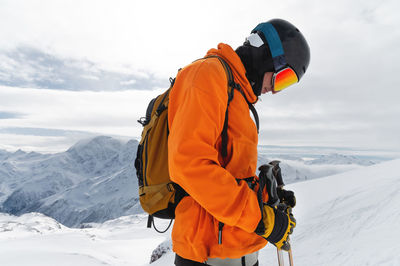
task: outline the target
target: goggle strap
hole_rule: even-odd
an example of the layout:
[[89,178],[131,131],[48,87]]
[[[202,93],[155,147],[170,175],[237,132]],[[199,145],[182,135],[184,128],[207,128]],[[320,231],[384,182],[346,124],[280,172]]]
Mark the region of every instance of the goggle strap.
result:
[[256,32],[258,31],[262,32],[266,40],[267,40],[273,61],[275,71],[278,71],[284,68],[287,64],[286,58],[285,58],[283,46],[279,36],[276,30],[272,24],[270,23],[260,23],[260,24],[256,26],[252,32]]
[[276,30],[271,23],[261,23],[252,31],[261,31],[266,39],[267,40],[272,57],[273,58],[277,56],[284,55],[284,52],[280,38]]
[[287,65],[287,63],[284,55],[279,55],[281,56],[274,57],[273,60],[274,67],[276,72],[277,72],[286,67]]

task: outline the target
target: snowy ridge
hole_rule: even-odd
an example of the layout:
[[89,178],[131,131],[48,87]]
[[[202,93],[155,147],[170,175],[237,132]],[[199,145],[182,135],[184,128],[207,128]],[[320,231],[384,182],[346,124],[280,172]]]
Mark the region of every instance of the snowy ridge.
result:
[[308,161],[304,162],[309,165],[316,164],[324,164],[343,165],[354,164],[367,166],[375,164],[375,162],[371,160],[367,160],[358,158],[354,156],[344,155],[336,153],[332,153],[328,155],[323,155],[316,159],[315,159]]
[[22,216],[17,217],[6,214],[1,214],[0,219],[0,232],[1,236],[0,239],[4,238],[13,237],[23,237],[36,234],[40,234],[41,235],[46,234],[50,234],[58,231],[59,232],[64,231],[69,229],[56,221],[42,214],[38,213],[29,213]]
[[333,153],[325,155],[324,154],[320,155],[313,159],[306,159],[293,155],[281,154],[273,156],[264,153],[260,153],[258,159],[258,167],[273,160],[277,160],[281,161],[280,166],[282,169],[282,174],[286,184],[309,180],[332,175],[348,171],[362,168],[379,162],[378,158],[374,161],[369,159],[363,159],[352,156]]
[[[399,231],[397,226],[400,222],[400,192],[400,160],[395,160],[332,176],[288,185],[287,188],[296,192],[297,204],[293,212],[297,220],[297,226],[291,238],[295,265],[318,266],[323,265],[333,266],[342,265],[346,266],[361,265],[400,265],[400,254]],[[171,250],[170,231],[165,234],[158,234],[152,229],[146,229],[146,215],[134,215],[122,217],[100,224],[90,224],[91,228],[79,229],[70,229],[62,226],[52,219],[39,214],[26,214],[20,217],[0,213],[0,265],[18,266],[23,265],[45,266],[60,265],[87,265],[91,266],[110,265],[116,266],[131,265],[140,266],[149,265],[158,266],[173,265],[174,255]],[[274,246],[268,244],[260,253],[260,266],[277,265],[276,251]],[[155,220],[160,227],[167,226],[168,220]],[[162,256],[151,265],[150,259],[157,254]],[[53,229],[47,231],[46,227]]]

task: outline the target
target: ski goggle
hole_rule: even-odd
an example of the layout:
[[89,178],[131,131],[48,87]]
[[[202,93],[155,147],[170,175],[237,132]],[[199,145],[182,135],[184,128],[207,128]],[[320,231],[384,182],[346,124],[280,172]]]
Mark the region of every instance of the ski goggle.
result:
[[272,87],[273,93],[275,93],[279,92],[288,87],[298,82],[298,80],[297,76],[295,72],[292,68],[288,67],[286,67],[273,74],[272,81]]
[[[277,93],[290,86],[298,82],[298,78],[295,72],[292,68],[287,65],[285,57],[283,53],[283,49],[281,45],[279,37],[276,32],[269,28],[268,35],[266,34],[264,35],[269,36],[268,41],[272,54],[274,55],[273,60],[275,69],[280,69],[272,76],[273,93]],[[253,33],[245,39],[251,46],[256,47],[261,47],[264,43],[264,42],[258,33]]]

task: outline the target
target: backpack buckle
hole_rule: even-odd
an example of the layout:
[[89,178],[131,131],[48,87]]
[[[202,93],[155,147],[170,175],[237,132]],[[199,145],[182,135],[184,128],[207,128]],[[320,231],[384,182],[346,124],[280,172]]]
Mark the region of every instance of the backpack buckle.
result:
[[172,183],[168,183],[167,186],[167,188],[169,192],[173,192],[175,189]]

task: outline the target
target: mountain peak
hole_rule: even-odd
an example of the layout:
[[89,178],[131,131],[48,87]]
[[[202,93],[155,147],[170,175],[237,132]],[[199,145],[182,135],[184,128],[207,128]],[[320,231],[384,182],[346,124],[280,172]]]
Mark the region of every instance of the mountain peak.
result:
[[123,145],[122,144],[121,142],[111,137],[107,136],[98,136],[96,137],[82,140],[78,142],[70,148],[67,152],[73,150],[81,150],[90,149],[94,147],[104,147],[102,148],[114,147],[118,148]]

